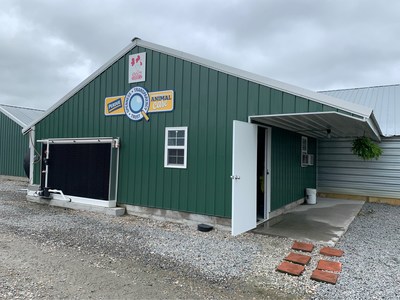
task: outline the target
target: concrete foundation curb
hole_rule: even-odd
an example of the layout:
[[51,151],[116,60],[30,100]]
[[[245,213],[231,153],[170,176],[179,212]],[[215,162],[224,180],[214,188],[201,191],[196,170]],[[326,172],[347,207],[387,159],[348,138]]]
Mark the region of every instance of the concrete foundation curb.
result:
[[117,216],[121,216],[125,214],[125,208],[121,207],[117,207],[113,208],[107,207],[97,206],[65,201],[52,199],[50,200],[43,199],[39,197],[27,196],[27,200],[31,202],[47,205],[72,209],[92,212],[101,213],[106,215]]

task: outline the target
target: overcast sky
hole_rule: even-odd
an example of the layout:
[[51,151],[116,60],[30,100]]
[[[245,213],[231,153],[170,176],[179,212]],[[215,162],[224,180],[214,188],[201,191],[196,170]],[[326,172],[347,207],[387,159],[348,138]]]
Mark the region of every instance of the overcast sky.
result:
[[127,45],[135,37],[196,55],[311,90],[321,90],[395,84],[400,83],[400,0],[338,0],[332,1],[312,0],[240,0],[160,1],[112,0],[108,1],[82,0],[0,0],[0,103],[47,109]]

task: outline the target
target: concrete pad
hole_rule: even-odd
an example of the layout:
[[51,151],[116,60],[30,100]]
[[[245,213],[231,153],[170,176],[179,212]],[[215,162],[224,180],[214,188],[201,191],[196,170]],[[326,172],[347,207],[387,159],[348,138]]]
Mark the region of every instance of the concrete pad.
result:
[[339,257],[343,256],[344,252],[344,251],[341,250],[336,248],[327,247],[323,247],[320,251],[320,254],[327,256],[332,256]]
[[307,265],[311,259],[311,256],[291,252],[289,255],[284,258],[284,260],[303,265]]
[[276,271],[282,272],[285,273],[296,276],[300,276],[305,269],[305,267],[301,265],[295,264],[285,261],[284,261],[277,267]]
[[76,210],[80,210],[93,212],[100,213],[113,216],[121,216],[125,214],[125,208],[121,207],[114,207],[114,208],[98,206],[65,201],[52,199],[53,200],[49,200],[43,199],[39,197],[27,196],[28,201],[42,204],[60,207],[72,209]]
[[321,282],[333,284],[335,285],[338,279],[339,275],[334,273],[331,273],[319,270],[314,270],[311,276],[311,279]]
[[277,220],[272,219],[260,225],[252,231],[256,233],[288,237],[294,239],[311,241],[333,246],[346,231],[348,227],[355,217],[359,212],[364,204],[364,201],[347,200],[326,198],[318,198],[316,205],[310,205],[304,204],[298,206],[287,213],[277,217]]

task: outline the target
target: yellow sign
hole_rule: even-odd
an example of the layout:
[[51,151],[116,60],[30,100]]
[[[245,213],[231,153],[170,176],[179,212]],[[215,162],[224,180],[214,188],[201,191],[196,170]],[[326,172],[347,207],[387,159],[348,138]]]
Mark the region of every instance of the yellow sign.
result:
[[123,115],[125,114],[124,105],[125,96],[112,96],[114,97],[109,97],[105,98],[105,108],[104,112],[106,116],[119,115]]
[[150,103],[148,112],[150,113],[154,113],[172,111],[174,108],[174,91],[172,90],[167,90],[165,91],[149,92]]

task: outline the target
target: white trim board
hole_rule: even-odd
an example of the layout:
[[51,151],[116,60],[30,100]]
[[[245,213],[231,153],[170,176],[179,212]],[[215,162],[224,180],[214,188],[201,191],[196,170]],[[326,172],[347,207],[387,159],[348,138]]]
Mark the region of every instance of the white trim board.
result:
[[265,86],[276,89],[326,105],[354,114],[369,118],[372,113],[372,109],[367,107],[352,103],[323,94],[304,89],[296,86],[285,83],[266,77],[235,68],[206,59],[202,58],[180,51],[152,43],[142,40],[138,38],[134,38],[130,44],[123,49],[117,54],[73,89],[47,110],[42,117],[36,120],[22,129],[24,134],[33,126],[38,123],[54,111],[108,68],[126,54],[137,46],[152,50],[191,62],[204,66],[208,68],[240,78]]

